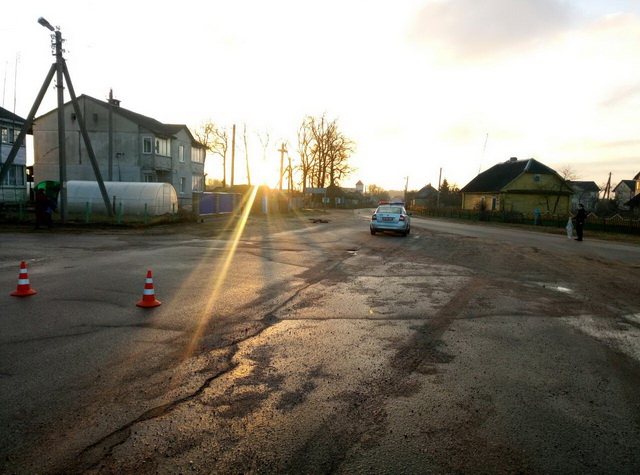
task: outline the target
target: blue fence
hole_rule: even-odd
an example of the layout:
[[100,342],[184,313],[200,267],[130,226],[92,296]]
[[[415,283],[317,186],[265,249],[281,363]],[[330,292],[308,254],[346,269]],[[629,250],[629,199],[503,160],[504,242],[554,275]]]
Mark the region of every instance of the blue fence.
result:
[[198,212],[200,216],[212,215],[232,212],[240,205],[242,198],[242,194],[232,193],[210,192],[204,192],[202,193],[198,193]]

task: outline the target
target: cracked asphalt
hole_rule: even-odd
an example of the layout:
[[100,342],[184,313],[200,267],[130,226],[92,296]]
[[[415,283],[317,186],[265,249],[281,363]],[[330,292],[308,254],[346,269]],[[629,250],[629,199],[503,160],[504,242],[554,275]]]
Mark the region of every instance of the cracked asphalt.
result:
[[[306,216],[271,222],[262,217],[251,218],[231,257],[230,233],[220,233],[223,222],[128,233],[0,232],[0,368],[0,470],[4,473],[428,473],[591,473],[598,472],[637,473],[640,469],[640,262],[634,259],[640,246],[592,242],[583,247],[560,236],[488,228],[415,218],[410,237],[368,234],[368,211],[332,211],[314,223]],[[20,260],[27,260],[30,282],[38,294],[21,300],[13,297]],[[147,269],[152,269],[159,307],[145,310],[134,306],[141,296]]]

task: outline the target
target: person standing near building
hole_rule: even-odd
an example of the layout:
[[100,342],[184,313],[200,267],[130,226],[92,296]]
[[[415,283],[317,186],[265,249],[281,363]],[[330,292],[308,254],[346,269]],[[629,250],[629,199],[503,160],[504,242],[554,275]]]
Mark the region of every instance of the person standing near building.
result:
[[38,189],[36,193],[35,200],[35,215],[36,221],[35,230],[40,229],[40,225],[43,225],[47,224],[48,214],[47,216],[48,199],[46,195],[42,189]]
[[587,214],[582,204],[579,204],[579,208],[575,216],[577,237],[575,240],[579,241],[583,241],[583,229],[587,216]]

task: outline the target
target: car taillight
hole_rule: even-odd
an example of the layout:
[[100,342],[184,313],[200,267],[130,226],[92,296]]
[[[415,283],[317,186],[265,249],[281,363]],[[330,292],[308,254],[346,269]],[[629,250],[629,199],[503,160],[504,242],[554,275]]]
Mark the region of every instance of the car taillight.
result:
[[375,213],[374,213],[371,218],[372,222],[374,220],[377,220],[377,217]]
[[399,217],[399,221],[405,221],[405,217],[406,216],[402,215]]

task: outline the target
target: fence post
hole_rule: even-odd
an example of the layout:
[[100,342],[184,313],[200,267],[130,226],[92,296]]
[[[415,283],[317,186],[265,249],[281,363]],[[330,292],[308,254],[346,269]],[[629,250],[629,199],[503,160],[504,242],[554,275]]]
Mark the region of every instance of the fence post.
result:
[[22,221],[25,219],[24,203],[21,200],[19,203],[19,220]]
[[123,205],[121,201],[118,206],[117,224],[120,225],[122,224],[123,212]]
[[172,221],[175,221],[175,203],[172,203]]
[[91,210],[90,202],[85,202],[85,224],[89,224],[90,220]]
[[148,222],[148,205],[149,204],[145,203],[144,208],[144,224],[147,224]]

